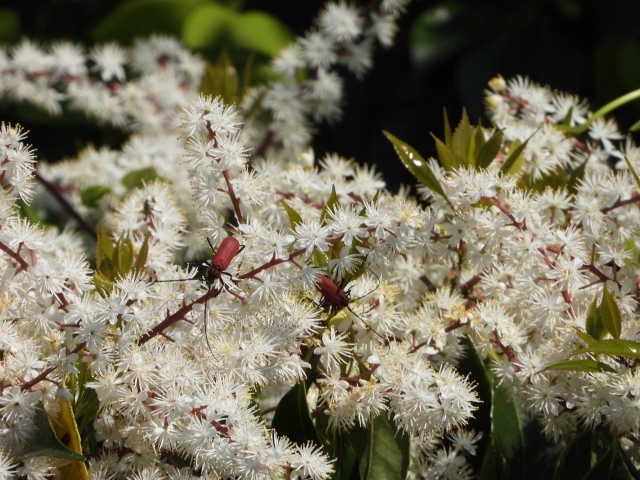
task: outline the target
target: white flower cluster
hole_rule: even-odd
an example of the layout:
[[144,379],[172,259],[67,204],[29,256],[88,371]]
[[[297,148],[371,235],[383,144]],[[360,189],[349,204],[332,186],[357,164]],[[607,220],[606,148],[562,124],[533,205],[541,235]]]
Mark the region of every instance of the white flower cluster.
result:
[[[67,105],[101,121],[117,126],[149,132],[172,131],[176,128],[176,115],[195,92],[204,71],[204,63],[180,45],[175,39],[161,36],[153,36],[148,39],[135,41],[130,51],[114,43],[108,43],[95,47],[87,54],[82,47],[66,41],[55,43],[47,50],[42,49],[33,41],[26,39],[8,51],[0,47],[0,96],[15,102],[28,102],[54,115],[62,113],[63,105]],[[135,78],[127,81],[127,73]]]
[[257,87],[250,91],[240,107],[246,122],[245,128],[256,156],[291,161],[309,144],[313,133],[313,121],[334,121],[340,118],[343,98],[343,81],[338,72],[338,67],[344,66],[360,79],[372,66],[373,48],[377,40],[384,48],[392,46],[397,27],[396,20],[410,0],[386,0],[382,2],[371,2],[367,8],[359,8],[344,1],[328,3],[317,18],[315,26],[303,37],[284,49],[273,62],[273,69],[282,75],[282,80],[265,87]]
[[[87,465],[92,478],[329,478],[335,466],[328,454],[314,442],[295,444],[272,431],[269,409],[292,384],[306,382],[311,416],[335,431],[346,432],[383,414],[411,440],[411,475],[416,478],[474,478],[469,462],[481,434],[464,429],[480,405],[472,383],[456,371],[468,335],[521,410],[537,418],[550,438],[558,439],[577,428],[610,425],[628,447],[640,438],[640,369],[632,358],[598,356],[613,372],[544,371],[582,346],[589,307],[609,291],[622,313],[620,339],[640,341],[638,317],[640,195],[632,177],[619,161],[624,156],[640,171],[640,149],[620,134],[612,120],[590,122],[586,141],[556,127],[584,125],[589,115],[587,103],[520,78],[492,81],[487,96],[488,114],[504,141],[488,169],[461,168],[447,172],[430,162],[448,200],[421,186],[424,201],[388,192],[376,171],[335,155],[290,162],[308,144],[308,116],[317,107],[323,118],[335,114],[340,97],[313,96],[313,83],[333,76],[330,67],[339,61],[359,72],[348,60],[375,35],[385,45],[392,34],[392,21],[407,2],[384,0],[376,11],[359,11],[346,3],[330,4],[322,11],[315,29],[274,62],[286,79],[254,94],[267,108],[247,120],[249,110],[186,92],[164,111],[163,129],[145,117],[125,116],[125,122],[149,122],[148,135],[133,136],[120,152],[88,150],[76,161],[42,169],[43,175],[69,190],[72,206],[108,227],[119,254],[109,254],[100,238],[96,270],[89,269],[76,235],[42,230],[16,215],[16,201],[30,202],[34,159],[19,127],[0,127],[0,351],[0,475],[39,478],[61,471],[64,462],[46,456],[18,460],[36,436],[36,412],[41,403],[50,415],[84,377],[86,389],[96,392],[99,410],[92,424],[96,446]],[[195,281],[197,269],[180,267],[175,260],[184,245],[209,257],[202,281]],[[148,74],[166,57],[152,40],[134,62]],[[104,76],[101,88],[122,80],[120,62],[93,55]],[[111,190],[95,209],[83,206],[82,193],[96,185],[96,177]],[[122,183],[123,177],[152,168],[159,178],[135,189]],[[506,157],[523,142],[527,144],[511,175],[500,171]],[[25,74],[35,89],[52,90],[51,84]],[[312,72],[302,84],[294,81],[298,67]],[[291,94],[274,103],[265,99],[289,88]],[[64,83],[86,71],[64,70]],[[553,177],[556,189],[535,183]],[[567,174],[582,173],[581,180],[567,180]]]

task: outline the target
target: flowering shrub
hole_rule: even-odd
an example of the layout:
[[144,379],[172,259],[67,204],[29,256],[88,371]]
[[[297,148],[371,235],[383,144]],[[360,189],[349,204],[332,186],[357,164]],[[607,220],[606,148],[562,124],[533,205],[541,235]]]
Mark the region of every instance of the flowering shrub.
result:
[[[60,43],[45,53],[26,40],[3,58],[3,93],[15,101],[31,101],[53,113],[67,105],[135,132],[120,151],[87,149],[76,160],[34,168],[35,155],[19,126],[0,127],[0,239],[2,283],[0,289],[0,478],[262,478],[474,478],[521,478],[524,444],[520,414],[538,424],[548,439],[565,445],[552,464],[558,478],[571,469],[597,477],[602,469],[629,476],[640,463],[636,446],[640,432],[638,293],[638,218],[640,150],[603,116],[617,103],[592,113],[586,102],[521,78],[492,80],[486,97],[491,128],[470,125],[466,114],[453,132],[446,121],[444,140],[436,139],[438,159],[425,160],[407,144],[387,133],[400,158],[419,180],[418,197],[388,192],[376,171],[333,154],[316,161],[308,146],[314,120],[338,119],[341,83],[333,67],[341,62],[360,75],[369,67],[373,37],[386,47],[393,40],[394,20],[407,2],[385,0],[375,9],[361,11],[344,3],[330,4],[320,13],[316,28],[273,60],[282,80],[249,91],[238,106],[196,93],[203,63],[172,41],[160,37],[138,42],[130,52],[111,44],[92,50],[93,71],[79,47]],[[19,215],[31,201],[36,213],[50,207],[52,193],[72,215],[70,224],[95,236],[95,262],[90,265],[81,233],[41,226]],[[211,257],[200,269],[182,260]],[[574,460],[586,447],[589,461]],[[48,190],[36,190],[34,175]],[[129,69],[140,77],[125,81]]]

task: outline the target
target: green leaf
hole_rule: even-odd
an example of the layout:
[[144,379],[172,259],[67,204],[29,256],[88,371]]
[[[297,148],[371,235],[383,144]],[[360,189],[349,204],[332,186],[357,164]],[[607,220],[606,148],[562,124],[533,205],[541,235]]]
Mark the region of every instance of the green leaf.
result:
[[334,436],[334,445],[335,455],[334,472],[332,476],[332,480],[350,480],[356,465],[357,457],[356,451],[347,439],[341,434],[336,433]]
[[238,15],[238,13],[224,6],[217,4],[208,3],[197,7],[186,17],[182,26],[182,39],[187,47],[194,50],[211,49],[220,46],[228,40],[229,34],[233,23]]
[[502,478],[522,478],[524,473],[523,453],[524,449],[524,441],[520,417],[514,403],[497,383],[496,379],[492,377],[492,426],[491,439],[492,445],[497,455],[495,462],[498,471],[503,472]]
[[97,393],[92,388],[86,388],[76,403],[74,411],[75,411],[75,416],[78,426],[78,430],[81,434],[86,427],[86,426],[96,418],[100,405]]
[[328,256],[324,253],[317,250],[314,250],[311,256],[314,266],[319,267],[327,267],[329,263],[329,259]]
[[473,151],[470,155],[470,164],[473,166],[477,166],[477,160],[479,156],[487,141],[485,138],[484,129],[480,125],[475,128],[474,141],[474,146]]
[[74,452],[63,444],[55,435],[54,430],[46,413],[42,401],[37,404],[35,424],[37,428],[36,438],[30,442],[20,459],[20,460],[40,456],[73,460],[83,462],[86,460],[84,456]]
[[103,185],[95,185],[87,188],[81,194],[82,203],[86,206],[90,208],[96,208],[99,204],[100,199],[112,190],[108,187]]
[[445,140],[445,144],[450,150],[452,147],[452,134],[450,125],[447,113],[446,108],[443,108],[444,116],[444,124]]
[[97,234],[96,253],[96,267],[99,271],[103,258],[111,259],[113,256],[114,247],[104,226],[98,225],[96,230]]
[[499,152],[502,145],[503,134],[500,130],[496,130],[490,138],[482,147],[476,161],[476,165],[478,168],[482,168],[487,169],[493,160]]
[[640,120],[639,120],[631,126],[629,130],[631,132],[635,132],[639,130],[640,130]]
[[519,170],[519,165],[516,171],[512,171],[512,167],[517,166],[516,162],[520,157],[524,150],[528,142],[528,138],[523,144],[519,140],[515,140],[512,144],[510,148],[510,152],[505,159],[503,166],[501,168],[501,173],[517,173],[517,170]]
[[[606,328],[604,323],[602,317],[600,310],[597,303],[597,296],[593,301],[591,305],[587,314],[586,323],[586,331],[590,338],[594,339],[597,341],[601,340],[604,336],[606,332]],[[588,340],[587,343],[591,343]]]
[[579,167],[572,171],[572,172],[567,183],[567,191],[572,194],[576,194],[577,192],[578,182],[582,180],[584,177],[587,161],[584,161]]
[[621,331],[621,317],[620,310],[606,287],[603,290],[603,297],[598,309],[599,312],[605,327],[614,339],[619,339]]
[[118,6],[110,12],[92,29],[90,34],[93,40],[100,41],[111,39],[124,43],[130,42],[133,38],[158,33],[164,33],[179,36],[183,22],[194,8],[205,0],[129,0],[125,2],[119,2]]
[[149,238],[149,234],[147,234],[143,243],[139,251],[135,261],[133,265],[133,269],[138,273],[142,271],[145,267],[148,254],[149,245],[148,244]]
[[554,364],[544,369],[544,371],[553,370],[567,370],[571,371],[594,372],[610,372],[615,373],[616,371],[611,367],[605,363],[593,360],[569,360],[571,361],[559,362]]
[[575,350],[571,355],[576,355],[584,353],[603,354],[613,356],[619,356],[640,359],[640,343],[634,341],[618,339],[607,339],[599,341],[598,343],[581,349]]
[[153,167],[149,167],[143,169],[131,171],[124,176],[121,181],[124,186],[131,189],[144,187],[144,185],[152,181],[157,179],[161,179]]
[[112,290],[114,286],[113,282],[97,271],[96,271],[93,278],[96,289],[101,295],[105,296],[109,295]]
[[299,445],[302,445],[310,441],[317,445],[321,445],[321,443],[311,417],[306,397],[306,389],[303,381],[295,384],[281,399],[276,409],[272,423],[272,426],[276,431],[280,435],[286,436],[291,441]]
[[22,218],[28,219],[31,223],[35,224],[39,224],[43,223],[39,217],[35,209],[29,205],[25,203],[22,199],[18,198],[15,204],[17,208],[18,215]]
[[469,421],[468,428],[484,434],[477,445],[477,455],[467,458],[475,472],[479,472],[482,466],[488,450],[491,446],[492,410],[492,384],[482,359],[478,353],[469,337],[465,335],[460,342],[464,348],[464,355],[460,360],[458,364],[458,372],[475,384],[475,391],[483,403],[477,404],[478,408],[474,413],[473,417]]
[[469,155],[473,147],[473,139],[474,129],[470,124],[466,109],[463,108],[462,116],[461,120],[453,134],[452,141],[452,151],[457,164],[456,166],[465,165],[470,165],[470,160]]
[[622,457],[623,454],[616,442],[609,448],[606,454],[602,457],[584,477],[583,480],[632,480],[633,478],[628,469]]
[[117,277],[124,277],[129,273],[133,264],[133,256],[134,252],[132,243],[128,236],[122,234],[115,247],[112,260],[116,267],[118,272]]
[[[592,433],[579,432],[573,440],[571,440],[561,453],[556,463],[553,475],[552,480],[581,480],[591,467],[590,463],[591,451]],[[540,478],[549,478],[546,476]]]
[[439,162],[446,171],[451,171],[457,166],[456,161],[451,151],[442,141],[438,139],[435,135],[431,134],[435,141],[436,145],[436,150]]
[[415,149],[397,138],[387,131],[383,131],[384,135],[391,141],[399,157],[405,166],[422,184],[430,189],[444,198],[451,207],[454,208],[436,177],[423,158]]
[[99,270],[96,270],[96,273],[102,274],[103,278],[112,282],[117,278],[118,278],[120,273],[117,266],[112,260],[107,257],[103,257]]
[[574,327],[579,337],[588,345],[592,345],[597,343],[599,341],[594,338],[588,334],[583,332],[578,329]]
[[300,215],[283,200],[279,200],[285,209],[288,215],[290,223],[290,227],[293,231],[299,225],[304,223]]
[[8,8],[2,8],[0,11],[0,43],[11,43],[18,40],[20,33],[20,16],[14,9]]
[[294,35],[290,29],[281,21],[277,18],[264,12],[256,11],[248,11],[236,16],[230,27],[230,32],[232,44],[238,47],[253,51],[256,51],[270,57],[274,56],[283,48],[293,41]]
[[324,221],[330,211],[333,212],[339,207],[338,199],[335,188],[335,185],[332,185],[332,190],[329,198],[325,204],[321,212],[320,217],[320,221],[324,226],[325,222]]
[[370,420],[369,428],[355,427],[348,434],[348,438],[357,455],[360,475],[360,480],[405,480],[407,473],[410,455],[409,449],[410,445],[408,435],[397,430],[387,418],[386,414],[382,414]]
[[640,188],[640,178],[635,170],[627,157],[628,156],[624,156],[624,159],[631,173],[638,188]]
[[573,113],[573,106],[571,106],[563,119],[560,123],[562,125],[570,126],[568,125],[570,125]]
[[237,72],[227,53],[227,49],[224,47],[215,64],[207,64],[206,70],[201,82],[200,87],[201,93],[215,97],[219,96],[222,97],[225,103],[230,104],[236,101],[239,88],[239,80]]

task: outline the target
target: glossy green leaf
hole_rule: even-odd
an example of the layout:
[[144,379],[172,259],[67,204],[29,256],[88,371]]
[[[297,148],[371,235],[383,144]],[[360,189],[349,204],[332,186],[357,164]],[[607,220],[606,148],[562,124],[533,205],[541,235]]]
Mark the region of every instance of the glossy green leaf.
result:
[[624,156],[624,159],[631,173],[638,188],[640,188],[640,178],[635,170],[627,157],[628,156]]
[[15,41],[18,39],[20,32],[20,16],[16,10],[9,8],[0,8],[0,43],[10,43]]
[[[575,438],[571,440],[567,446],[562,451],[556,462],[554,470],[552,480],[581,480],[588,472],[590,468],[592,433],[579,432]],[[543,478],[548,478],[548,476],[544,476]]]
[[503,389],[497,385],[497,381],[493,377],[492,400],[492,423],[491,442],[494,449],[498,455],[495,459],[496,469],[502,473],[501,478],[522,478],[524,471],[523,455],[524,451],[524,440],[520,416],[514,403]]
[[334,466],[334,472],[332,476],[332,480],[350,480],[357,462],[357,456],[356,451],[344,435],[335,433],[334,438],[334,455],[335,459]]
[[584,161],[578,168],[574,169],[570,175],[569,179],[567,183],[567,191],[572,194],[576,194],[579,181],[583,180],[586,167],[587,161]]
[[281,399],[276,409],[272,423],[272,426],[279,435],[285,436],[298,445],[302,445],[310,441],[317,445],[321,445],[315,426],[312,420],[306,398],[306,390],[304,380],[295,384]]
[[182,26],[182,39],[186,46],[191,49],[198,50],[215,48],[220,46],[228,40],[230,30],[233,23],[238,15],[238,13],[223,5],[211,3],[207,3],[196,8],[186,17]]
[[444,116],[444,124],[445,140],[445,144],[450,150],[452,147],[452,136],[451,127],[450,125],[446,108],[443,108]]
[[101,261],[99,270],[95,272],[100,274],[107,280],[112,282],[118,278],[120,273],[116,264],[112,260],[107,257],[103,257],[102,261]]
[[496,130],[487,142],[482,147],[477,158],[476,163],[477,168],[488,168],[496,156],[499,152],[502,145],[503,134],[500,130]]
[[457,165],[470,165],[470,152],[473,147],[474,139],[473,140],[474,129],[471,125],[465,108],[463,108],[462,116],[461,120],[453,134],[452,139],[452,151]]
[[294,230],[299,225],[304,223],[300,215],[283,200],[279,200],[285,209],[288,215],[291,229]]
[[618,339],[607,339],[599,341],[598,343],[581,349],[576,350],[571,354],[576,355],[584,353],[603,354],[613,356],[619,356],[640,359],[640,343],[634,341]]
[[332,190],[329,198],[323,207],[320,216],[320,221],[323,225],[325,219],[329,213],[335,211],[335,209],[339,207],[338,197],[335,189],[335,185],[332,185]]
[[123,185],[130,189],[137,188],[142,188],[146,184],[152,181],[160,178],[154,168],[151,167],[142,169],[131,171],[124,176],[121,181]]
[[102,296],[108,296],[112,290],[114,286],[113,282],[100,273],[96,271],[93,278],[96,289]]
[[46,413],[42,402],[39,402],[37,406],[35,424],[37,431],[36,438],[30,442],[20,458],[20,460],[39,456],[58,458],[83,462],[86,460],[84,456],[74,452],[63,444],[55,435],[54,430]]
[[468,458],[469,462],[476,472],[480,472],[488,451],[491,447],[492,409],[492,384],[482,359],[469,338],[466,335],[460,342],[464,349],[464,356],[459,360],[458,367],[458,372],[475,384],[475,390],[482,402],[476,405],[478,408],[474,413],[473,417],[469,420],[468,428],[478,432],[482,432],[483,436],[477,444],[476,455]]
[[95,185],[87,188],[81,193],[81,197],[82,203],[86,206],[90,208],[94,208],[98,206],[101,199],[104,195],[108,194],[112,190],[108,187],[103,185]]
[[436,150],[438,159],[443,168],[447,171],[452,171],[457,165],[457,164],[452,152],[449,147],[435,136],[436,135],[431,134],[435,142],[436,146]]
[[231,25],[230,30],[231,40],[233,45],[245,49],[258,52],[270,57],[274,56],[283,48],[293,41],[294,35],[290,29],[281,21],[277,18],[264,12],[256,11],[247,11],[235,17]]
[[622,456],[623,454],[616,442],[614,443],[607,452],[593,467],[583,478],[583,480],[632,480],[633,478],[626,465]]
[[111,259],[113,255],[114,247],[108,234],[106,229],[102,225],[98,225],[96,229],[97,234],[96,253],[96,268],[100,270],[101,263],[104,257]]
[[133,264],[133,246],[129,238],[123,234],[118,241],[115,247],[112,259],[113,264],[117,267],[117,273],[116,277],[124,277],[129,273]]
[[607,330],[614,339],[619,339],[621,331],[621,316],[620,311],[614,299],[606,287],[603,290],[603,297],[598,309],[600,316],[602,319],[603,323]]
[[22,199],[18,198],[14,205],[20,217],[28,219],[31,223],[36,224],[43,223],[39,217],[35,209],[29,205],[25,203]]
[[158,33],[164,33],[179,36],[183,22],[194,8],[206,0],[130,0],[120,3],[104,17],[91,31],[92,40],[101,41],[112,39],[124,43],[130,42],[133,38]]
[[407,473],[410,455],[409,448],[409,436],[397,430],[384,413],[370,421],[368,428],[355,427],[348,434],[348,438],[357,455],[360,476],[360,480],[405,480]]
[[421,155],[417,151],[407,144],[386,131],[383,131],[384,135],[391,141],[399,157],[405,166],[422,184],[441,196],[452,206],[437,178]]
[[592,303],[587,314],[586,323],[586,332],[590,338],[594,339],[598,341],[602,339],[606,333],[606,328],[602,318],[600,310],[597,301],[595,297]]
[[588,334],[581,331],[579,329],[575,328],[577,335],[588,345],[592,345],[597,343],[599,341],[594,338]]
[[138,253],[132,268],[137,272],[141,272],[145,267],[148,254],[149,246],[149,234],[147,234],[143,243]]
[[82,433],[86,426],[96,418],[100,406],[97,394],[94,389],[88,388],[83,391],[83,392],[76,403],[74,410],[79,432]]
[[594,372],[610,372],[615,373],[614,369],[605,363],[593,360],[569,360],[571,361],[559,362],[554,364],[544,369],[544,371],[553,370],[566,370],[571,371]]
[[521,144],[519,140],[516,140],[512,143],[509,154],[506,157],[503,165],[501,168],[501,173],[517,173],[517,171],[512,170],[517,166],[516,162],[522,154],[528,142],[528,140]]
[[474,137],[474,148],[472,153],[470,157],[470,164],[477,167],[477,160],[479,156],[487,141],[485,137],[484,130],[480,124],[475,128]]

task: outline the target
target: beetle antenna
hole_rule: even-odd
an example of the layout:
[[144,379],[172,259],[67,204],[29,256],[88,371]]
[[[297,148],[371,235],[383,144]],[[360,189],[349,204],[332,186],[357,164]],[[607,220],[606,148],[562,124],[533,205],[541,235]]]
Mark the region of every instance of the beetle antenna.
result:
[[371,331],[375,334],[387,344],[388,340],[372,328],[367,322],[354,312],[352,308],[349,306],[345,307],[355,316]]
[[195,278],[180,279],[176,279],[158,280],[154,280],[153,283],[176,282],[180,282],[195,281],[199,281],[202,279],[198,278],[193,277]]
[[212,251],[215,253],[215,248],[213,246],[211,241],[209,237],[206,237],[208,243]]
[[351,299],[352,301],[356,301],[366,297],[370,295],[376,291],[380,286],[380,277],[367,267],[367,269],[371,274],[375,276],[378,281],[378,283],[374,289],[364,295],[361,296],[356,298]]

